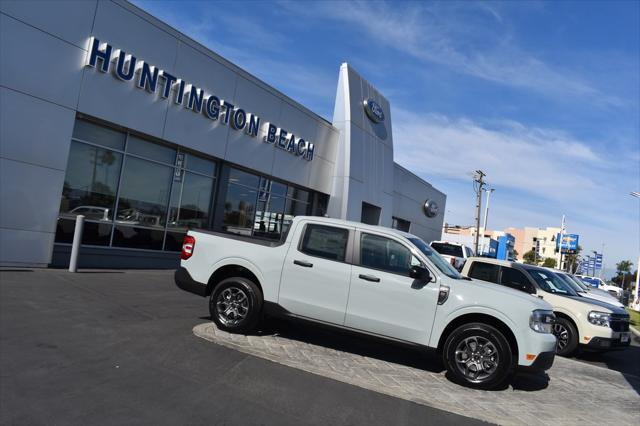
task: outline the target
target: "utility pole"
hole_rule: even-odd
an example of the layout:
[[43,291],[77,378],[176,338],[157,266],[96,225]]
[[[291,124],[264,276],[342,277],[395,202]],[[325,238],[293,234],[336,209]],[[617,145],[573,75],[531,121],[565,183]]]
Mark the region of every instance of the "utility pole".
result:
[[481,209],[482,193],[483,189],[486,184],[483,179],[486,175],[482,170],[476,170],[474,177],[474,189],[476,193],[476,222],[475,247],[475,255],[479,257],[478,247],[479,249],[479,237],[480,223]]

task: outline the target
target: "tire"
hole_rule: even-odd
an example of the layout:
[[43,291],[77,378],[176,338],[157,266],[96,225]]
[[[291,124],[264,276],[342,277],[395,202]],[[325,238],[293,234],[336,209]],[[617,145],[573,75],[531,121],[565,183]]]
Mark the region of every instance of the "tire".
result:
[[443,361],[452,380],[462,385],[473,388],[486,390],[501,387],[510,377],[514,369],[514,360],[509,342],[497,328],[484,323],[471,323],[460,326],[449,335],[445,343],[443,353]]
[[578,346],[578,333],[572,322],[565,318],[557,316],[553,328],[553,333],[556,337],[557,341],[556,348],[556,353],[557,355],[566,357],[572,355],[576,350]]
[[232,333],[245,334],[249,333],[255,329],[260,321],[263,301],[262,294],[259,288],[255,283],[248,279],[243,277],[231,277],[220,282],[214,289],[211,295],[209,303],[209,310],[212,319],[219,329]]

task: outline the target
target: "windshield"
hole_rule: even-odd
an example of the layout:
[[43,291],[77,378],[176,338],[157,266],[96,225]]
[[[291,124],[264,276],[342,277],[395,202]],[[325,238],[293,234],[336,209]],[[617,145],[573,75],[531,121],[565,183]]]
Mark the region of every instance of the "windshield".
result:
[[569,278],[579,286],[586,292],[590,291],[589,290],[589,286],[588,286],[583,282],[579,279],[572,275],[567,275],[569,274],[565,275]]
[[464,257],[462,247],[461,245],[455,245],[448,243],[432,242],[430,247],[437,252],[442,255],[446,255],[456,257]]
[[556,273],[557,277],[558,276],[566,283],[576,292],[579,293],[586,293],[586,291],[580,286],[571,280],[569,276],[565,274],[561,273]]
[[570,285],[563,280],[554,273],[542,269],[534,268],[526,268],[529,273],[533,278],[541,289],[549,293],[573,296],[577,296],[577,294]]
[[426,244],[425,242],[418,238],[414,237],[409,239],[427,258],[438,270],[447,276],[451,278],[458,279],[462,279],[462,276],[444,259],[433,249]]

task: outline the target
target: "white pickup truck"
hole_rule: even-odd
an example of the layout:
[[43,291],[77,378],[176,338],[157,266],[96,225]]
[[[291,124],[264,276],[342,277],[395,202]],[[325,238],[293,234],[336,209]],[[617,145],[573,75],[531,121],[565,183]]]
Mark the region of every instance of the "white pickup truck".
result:
[[220,329],[236,333],[249,333],[257,327],[264,314],[307,320],[396,341],[438,349],[446,367],[455,381],[467,386],[488,389],[502,386],[517,366],[534,370],[545,370],[551,367],[555,354],[556,339],[552,333],[554,317],[549,303],[518,291],[478,281],[473,286],[422,240],[412,235],[391,229],[334,219],[298,216],[293,221],[289,230],[281,242],[267,242],[246,237],[207,231],[189,231],[183,242],[181,267],[175,273],[176,284],[182,289],[209,298],[209,308],[212,319]]

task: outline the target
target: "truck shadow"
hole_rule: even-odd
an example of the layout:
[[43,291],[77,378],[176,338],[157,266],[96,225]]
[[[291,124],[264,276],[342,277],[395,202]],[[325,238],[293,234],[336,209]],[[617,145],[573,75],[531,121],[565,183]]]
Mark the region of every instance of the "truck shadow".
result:
[[[254,335],[261,336],[276,336],[312,345],[320,346],[338,351],[362,356],[426,371],[434,373],[442,373],[445,369],[440,355],[434,350],[401,343],[393,342],[380,338],[328,327],[314,323],[269,318],[262,322],[260,329]],[[512,379],[499,390],[505,390],[511,387],[515,390],[524,391],[538,391],[548,387],[549,377],[543,373],[517,373]]]

